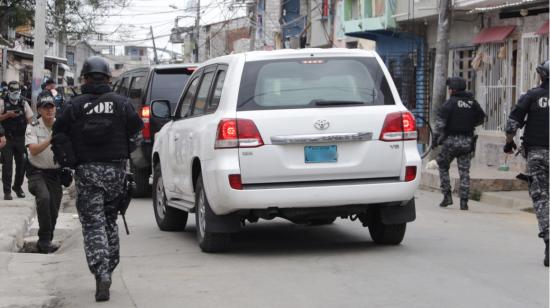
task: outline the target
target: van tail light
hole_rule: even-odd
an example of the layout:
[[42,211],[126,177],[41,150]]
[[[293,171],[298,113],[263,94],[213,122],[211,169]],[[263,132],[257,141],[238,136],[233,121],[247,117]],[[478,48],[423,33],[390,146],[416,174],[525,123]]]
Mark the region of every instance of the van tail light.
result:
[[150,117],[151,119],[150,110],[150,106],[143,106],[140,113],[141,118],[144,124],[142,131],[142,135],[144,139],[144,140],[149,141],[151,140],[151,136]]
[[229,180],[230,187],[236,190],[242,190],[242,186],[241,175],[239,174],[232,174],[228,176]]
[[222,119],[218,125],[217,134],[215,144],[215,149],[234,148],[244,148],[259,147],[265,144],[256,126],[252,120],[244,119]]
[[406,167],[405,176],[405,181],[408,182],[413,181],[416,177],[417,167],[415,166],[408,166]]
[[385,119],[384,123],[379,139],[382,141],[389,141],[387,142],[410,140],[416,140],[417,138],[416,123],[413,115],[409,112],[395,112],[387,115]]

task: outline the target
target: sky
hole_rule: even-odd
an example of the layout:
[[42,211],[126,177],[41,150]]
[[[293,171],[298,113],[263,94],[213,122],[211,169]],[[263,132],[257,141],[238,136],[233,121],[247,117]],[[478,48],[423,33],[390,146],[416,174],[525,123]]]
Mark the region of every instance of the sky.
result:
[[[100,22],[99,31],[108,34],[104,39],[116,43],[127,43],[140,46],[153,46],[150,33],[150,27],[152,26],[157,48],[164,48],[181,54],[182,50],[181,44],[173,44],[169,42],[169,35],[178,17],[178,26],[191,26],[195,24],[196,8],[196,0],[131,0],[129,7],[122,9],[116,9],[111,11],[108,18]],[[201,25],[217,22],[237,17],[243,16],[243,10],[236,7],[230,9],[234,0],[201,0]],[[169,53],[159,53],[159,58],[169,59]]]

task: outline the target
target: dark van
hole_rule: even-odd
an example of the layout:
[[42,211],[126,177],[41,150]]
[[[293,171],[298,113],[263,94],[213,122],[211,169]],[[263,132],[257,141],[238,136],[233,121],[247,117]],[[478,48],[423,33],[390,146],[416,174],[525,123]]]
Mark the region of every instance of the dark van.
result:
[[141,141],[139,142],[135,151],[131,153],[131,164],[137,186],[134,195],[136,197],[142,197],[149,196],[151,192],[151,187],[149,183],[149,178],[151,174],[151,153],[155,135],[168,120],[151,117],[150,110],[150,103],[155,100],[169,100],[173,111],[190,75],[193,73],[197,66],[196,64],[175,64],[173,65],[162,65],[140,68],[131,70],[124,73],[113,81],[113,90],[119,94],[128,97],[135,109],[141,117],[144,123],[144,127],[141,133]]

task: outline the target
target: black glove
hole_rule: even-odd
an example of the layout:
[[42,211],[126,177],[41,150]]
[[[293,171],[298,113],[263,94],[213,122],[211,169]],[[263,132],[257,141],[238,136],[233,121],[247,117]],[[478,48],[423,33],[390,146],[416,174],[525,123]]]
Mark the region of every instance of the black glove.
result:
[[512,141],[505,144],[503,148],[504,153],[511,154],[512,154],[515,152],[513,151],[517,149],[517,146],[513,140]]

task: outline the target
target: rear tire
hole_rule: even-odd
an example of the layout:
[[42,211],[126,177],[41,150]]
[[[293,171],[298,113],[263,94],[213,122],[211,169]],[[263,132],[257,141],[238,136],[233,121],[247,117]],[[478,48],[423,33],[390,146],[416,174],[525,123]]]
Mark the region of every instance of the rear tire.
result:
[[188,219],[188,213],[184,211],[171,207],[167,205],[167,199],[165,193],[161,171],[160,164],[156,164],[155,169],[153,183],[153,187],[155,187],[153,195],[153,207],[156,221],[160,230],[165,231],[179,231],[184,230]]
[[374,242],[378,244],[389,245],[397,245],[401,243],[404,237],[406,230],[406,223],[390,225],[386,225],[382,223],[380,216],[378,212],[369,215],[367,223],[370,235]]
[[151,196],[152,192],[152,187],[153,186],[149,185],[150,169],[148,168],[139,168],[131,164],[131,168],[134,175],[134,180],[137,188],[133,192],[133,197],[138,198],[147,197]]
[[209,219],[207,218],[211,215],[215,215],[211,209],[206,194],[202,178],[202,174],[198,176],[196,187],[195,215],[196,221],[196,235],[199,246],[203,252],[209,253],[220,252],[228,250],[231,243],[231,234],[227,233],[215,233],[208,231]]

